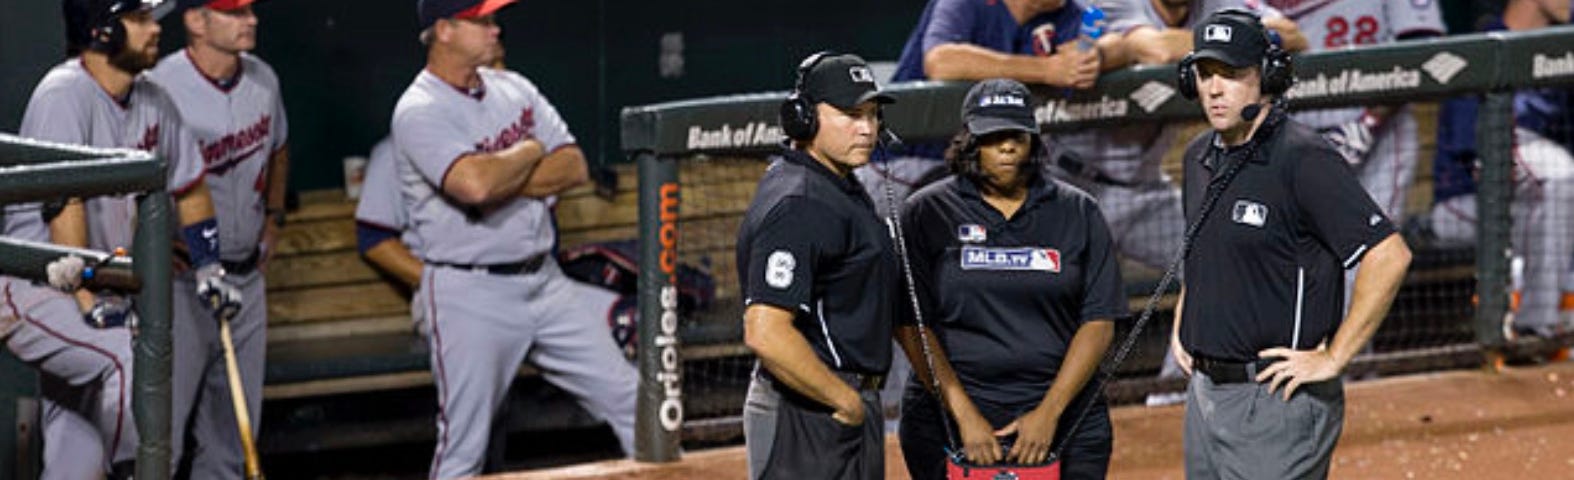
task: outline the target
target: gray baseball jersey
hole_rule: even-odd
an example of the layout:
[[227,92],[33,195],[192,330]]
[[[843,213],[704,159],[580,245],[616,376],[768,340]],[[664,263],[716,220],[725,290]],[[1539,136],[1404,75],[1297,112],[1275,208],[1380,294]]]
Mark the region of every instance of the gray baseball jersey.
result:
[[401,232],[401,240],[412,252],[419,250],[419,239],[408,229],[409,223],[405,203],[401,195],[401,190],[397,170],[397,159],[392,138],[388,137],[378,142],[371,150],[355,215],[356,221],[381,227],[388,230]]
[[[1267,0],[1268,4],[1277,8],[1294,21],[1308,40],[1310,52],[1386,43],[1396,40],[1403,35],[1422,32],[1441,34],[1446,32],[1438,2],[1429,0]],[[1364,109],[1359,107],[1298,111],[1293,117],[1315,128],[1330,127],[1353,121],[1360,117]]]
[[[242,52],[234,78],[224,81],[210,79],[198,70],[185,50],[165,56],[147,75],[167,91],[195,139],[220,229],[221,260],[243,264],[257,252],[265,222],[265,201],[268,182],[268,164],[274,154],[287,145],[287,120],[275,72],[259,58]],[[172,445],[175,452],[182,452],[187,434],[196,442],[190,468],[192,478],[239,478],[244,459],[237,430],[217,327],[211,312],[196,299],[193,276],[189,273],[176,277],[173,311],[174,335],[172,386],[173,394]],[[266,345],[267,302],[265,277],[259,270],[239,271],[240,264],[225,276],[242,293],[243,307],[230,322],[243,391],[253,426],[260,425]]]
[[287,119],[277,78],[272,68],[254,55],[240,54],[240,66],[232,85],[226,87],[207,77],[196,68],[185,50],[167,56],[147,75],[168,92],[197,141],[206,173],[206,179],[217,215],[222,242],[220,256],[227,261],[241,261],[251,256],[257,247],[265,221],[265,193],[267,186],[267,165],[274,153],[285,147],[287,140]]
[[[109,462],[128,460],[135,454],[136,433],[129,423],[129,396],[125,390],[131,368],[130,333],[123,328],[96,330],[86,326],[74,300],[53,289],[28,287],[25,282],[11,282],[4,289],[9,301],[15,300],[29,311],[8,343],[13,352],[47,372],[44,404],[45,478],[89,478],[99,476]],[[21,135],[47,141],[102,147],[128,147],[154,151],[167,160],[167,187],[178,194],[200,181],[200,168],[178,149],[189,138],[162,91],[139,76],[124,99],[113,98],[105,92],[75,57],[52,68],[38,84],[23,116]],[[131,246],[135,206],[129,195],[89,198],[85,204],[90,248],[102,250]],[[52,241],[38,203],[8,206],[3,228],[6,235],[37,241]]]
[[[518,364],[528,359],[541,367],[547,380],[580,398],[581,405],[610,424],[626,452],[631,454],[638,374],[613,342],[605,314],[616,297],[615,293],[569,280],[549,254],[555,236],[548,199],[516,198],[484,211],[459,205],[443,195],[441,185],[450,167],[465,154],[502,150],[526,138],[537,138],[550,153],[575,142],[563,120],[533,84],[517,73],[482,68],[478,70],[482,87],[469,92],[455,88],[429,72],[420,72],[396,105],[392,125],[395,163],[416,255],[426,260],[418,299],[412,303],[413,314],[430,347],[439,403],[437,446],[431,470],[432,478],[458,478],[480,473],[493,413],[507,392]],[[536,266],[500,271],[449,266],[454,264],[477,265],[519,262],[545,254]],[[367,191],[378,190],[368,171]]]
[[[200,163],[190,161],[194,147],[189,131],[183,128],[177,113],[170,109],[170,98],[158,87],[139,75],[126,99],[115,99],[102,89],[75,57],[51,69],[37,86],[25,112],[19,132],[21,136],[53,142],[100,147],[121,147],[150,150],[164,158],[167,164],[167,189],[177,194],[188,190],[200,180]],[[130,248],[134,224],[135,205],[131,195],[90,198],[85,205],[88,220],[89,248],[107,251],[117,247]],[[8,205],[4,235],[36,241],[50,241],[48,225],[43,222],[38,203]]]
[[576,142],[559,114],[531,82],[515,72],[483,68],[479,71],[484,87],[473,96],[452,86],[423,69],[398,102],[392,121],[392,134],[399,159],[398,172],[412,232],[421,245],[420,256],[428,262],[463,264],[486,264],[516,262],[548,251],[556,240],[547,199],[520,198],[505,203],[484,215],[443,198],[440,187],[453,163],[466,153],[499,151],[523,139],[536,138],[550,153]]

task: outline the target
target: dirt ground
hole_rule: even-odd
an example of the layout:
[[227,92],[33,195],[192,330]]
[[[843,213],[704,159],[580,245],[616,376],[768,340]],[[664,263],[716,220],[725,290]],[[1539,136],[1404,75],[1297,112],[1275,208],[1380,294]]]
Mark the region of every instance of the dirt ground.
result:
[[[1551,365],[1510,369],[1499,374],[1465,371],[1388,378],[1348,385],[1345,429],[1334,459],[1331,478],[1432,479],[1505,479],[1574,478],[1574,361]],[[1152,408],[1132,406],[1113,410],[1115,441],[1110,477],[1120,479],[1183,479],[1181,433],[1183,406]],[[492,480],[610,478],[629,479],[746,478],[743,447],[688,452],[680,463],[659,465],[617,461],[487,477]],[[887,438],[887,479],[907,478],[894,435]]]

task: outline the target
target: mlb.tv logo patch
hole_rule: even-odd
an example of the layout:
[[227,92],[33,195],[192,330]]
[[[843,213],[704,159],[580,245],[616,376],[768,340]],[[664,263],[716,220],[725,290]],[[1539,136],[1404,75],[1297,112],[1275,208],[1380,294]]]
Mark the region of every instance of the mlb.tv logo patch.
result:
[[1057,273],[1061,271],[1061,254],[1058,249],[1038,247],[1017,247],[1009,248],[966,246],[961,249],[961,266],[963,270],[1029,271],[1039,271]]

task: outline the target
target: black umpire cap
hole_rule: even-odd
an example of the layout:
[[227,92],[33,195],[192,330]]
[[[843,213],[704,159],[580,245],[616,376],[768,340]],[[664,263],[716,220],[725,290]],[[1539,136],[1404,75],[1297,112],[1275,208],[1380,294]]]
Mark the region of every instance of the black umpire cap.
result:
[[864,102],[872,100],[882,104],[894,103],[895,99],[880,89],[870,68],[861,57],[851,54],[838,54],[822,57],[812,57],[805,60],[806,64],[801,67],[809,69],[802,73],[801,93],[814,102],[823,102],[842,109],[851,109]]
[[1215,59],[1236,68],[1241,68],[1260,65],[1270,45],[1270,40],[1260,22],[1252,13],[1237,9],[1226,9],[1214,13],[1204,22],[1194,28],[1194,43],[1197,59]]

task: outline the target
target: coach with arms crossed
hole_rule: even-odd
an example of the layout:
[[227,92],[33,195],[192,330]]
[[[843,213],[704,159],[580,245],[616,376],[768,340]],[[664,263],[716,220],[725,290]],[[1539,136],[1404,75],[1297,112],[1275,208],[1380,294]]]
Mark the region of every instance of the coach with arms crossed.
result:
[[879,412],[878,391],[891,360],[892,312],[899,280],[889,232],[875,212],[870,197],[850,173],[867,162],[880,141],[880,105],[894,101],[880,90],[862,58],[821,52],[801,62],[794,92],[782,106],[781,124],[792,144],[764,175],[740,228],[736,244],[741,290],[745,296],[745,342],[759,358],[743,411],[750,479],[884,479],[883,429],[880,421],[865,421],[870,412]]
[[[1340,372],[1376,331],[1393,298],[1410,260],[1410,251],[1335,149],[1312,128],[1286,117],[1282,102],[1272,102],[1290,85],[1290,57],[1271,45],[1259,19],[1249,12],[1231,9],[1217,12],[1194,30],[1195,51],[1180,63],[1180,89],[1189,97],[1198,96],[1212,130],[1193,139],[1184,156],[1184,202],[1188,223],[1201,223],[1185,265],[1186,277],[1171,348],[1182,369],[1193,374],[1188,388],[1184,435],[1186,474],[1191,479],[1325,478],[1342,425],[1344,404]],[[1348,314],[1342,319],[1343,271],[1361,262]]]

